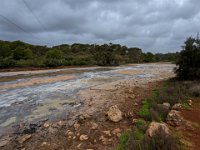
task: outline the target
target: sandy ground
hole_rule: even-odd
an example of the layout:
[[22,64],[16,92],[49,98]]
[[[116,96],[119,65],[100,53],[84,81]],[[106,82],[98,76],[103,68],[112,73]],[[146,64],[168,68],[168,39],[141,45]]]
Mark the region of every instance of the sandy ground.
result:
[[33,78],[28,80],[24,82],[16,83],[12,84],[8,84],[0,85],[0,89],[5,89],[16,88],[30,86],[40,84],[44,84],[56,82],[67,80],[73,79],[75,78],[74,76],[70,76],[66,75],[67,76],[55,76],[51,77],[39,78]]

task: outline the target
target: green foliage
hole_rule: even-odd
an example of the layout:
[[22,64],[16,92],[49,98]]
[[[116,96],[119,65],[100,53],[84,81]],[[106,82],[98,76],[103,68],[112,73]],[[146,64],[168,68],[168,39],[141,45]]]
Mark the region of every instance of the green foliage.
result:
[[112,43],[100,45],[88,44],[84,44],[76,43],[71,45],[65,44],[60,45],[49,48],[45,46],[38,46],[32,45],[19,41],[10,42],[4,41],[0,41],[0,68],[17,67],[53,67],[58,66],[81,65],[91,65],[110,66],[114,66],[122,64],[131,63],[151,62],[155,61],[155,55],[158,61],[171,61],[171,57],[175,56],[177,54],[161,54],[143,53],[142,50],[136,47],[130,48],[123,46],[119,44],[112,44]]
[[178,77],[184,79],[200,79],[200,40],[198,36],[195,40],[195,38],[191,38],[191,37],[185,41],[185,45],[182,47],[185,48],[181,51],[179,59],[177,62],[177,66],[176,72]]
[[53,50],[50,50],[47,52],[45,57],[47,58],[45,59],[54,59],[54,60],[58,59],[62,59],[64,55],[63,52],[60,51],[55,49],[51,49]]
[[144,132],[138,128],[136,127],[134,127],[133,130],[133,138],[136,140],[143,140],[144,138]]
[[144,56],[144,62],[154,62],[155,60],[154,55],[152,53],[148,52],[149,53],[144,54],[143,58]]
[[117,145],[116,150],[125,150],[127,142],[128,142],[129,137],[128,133],[124,132],[126,133],[122,133],[119,140],[119,144]]
[[147,99],[143,101],[143,104],[138,113],[139,116],[144,118],[148,118],[150,113],[149,108],[150,110],[150,104],[149,99]]
[[13,53],[13,59],[15,60],[19,60],[23,59],[24,60],[30,59],[34,56],[33,55],[32,51],[28,48],[19,47],[15,49]]

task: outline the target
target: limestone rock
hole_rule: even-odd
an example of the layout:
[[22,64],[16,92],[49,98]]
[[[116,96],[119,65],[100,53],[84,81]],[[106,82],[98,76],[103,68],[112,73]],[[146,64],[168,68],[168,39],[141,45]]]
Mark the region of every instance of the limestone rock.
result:
[[161,104],[167,109],[170,109],[171,106],[170,103],[164,102],[166,103]]
[[45,122],[43,126],[43,127],[48,128],[49,128],[51,124],[47,122]]
[[89,136],[88,138],[88,135],[83,135],[85,134],[81,135],[79,139],[81,140],[79,141],[84,141],[88,140]]
[[115,106],[110,107],[107,113],[108,119],[111,121],[116,122],[120,122],[118,121],[122,120],[122,113],[119,109],[117,105],[113,105]]
[[179,103],[176,104],[172,106],[172,110],[181,110],[182,109],[182,105]]
[[179,111],[173,110],[171,110],[168,115],[166,120],[168,124],[172,125],[173,126],[179,126],[184,124],[185,122],[185,121],[182,116],[181,116]]
[[108,136],[111,136],[111,134],[110,130],[106,131],[103,131],[104,134]]
[[98,128],[98,124],[93,122],[89,123],[91,124],[91,129],[94,130]]
[[154,136],[157,132],[161,132],[167,134],[171,133],[170,132],[169,128],[165,125],[167,124],[155,122],[151,122],[146,132],[146,136],[147,135],[151,137]]
[[118,137],[120,137],[121,133],[121,129],[119,128],[117,128],[113,130],[112,133],[113,134],[117,136]]
[[74,125],[74,129],[77,130],[80,128],[80,124],[79,123],[75,123]]
[[103,144],[106,145],[108,143],[108,139],[103,136],[102,136],[99,138],[100,142],[101,140]]

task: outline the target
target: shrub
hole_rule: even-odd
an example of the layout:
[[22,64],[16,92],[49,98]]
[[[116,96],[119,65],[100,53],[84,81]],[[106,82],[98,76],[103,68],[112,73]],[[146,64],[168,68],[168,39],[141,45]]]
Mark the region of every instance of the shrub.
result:
[[182,47],[185,48],[181,51],[179,59],[177,62],[177,66],[176,72],[178,77],[184,79],[200,79],[200,40],[198,36],[195,40],[195,38],[191,38],[191,37],[185,41],[185,45]]
[[128,142],[127,145],[126,149],[129,150],[162,150],[177,150],[178,148],[179,143],[177,138],[175,136],[171,135],[167,135],[160,130],[158,130],[158,132],[152,137],[144,136],[144,133],[143,135],[143,139],[141,135],[137,133],[138,139],[140,140],[135,139],[130,137]]

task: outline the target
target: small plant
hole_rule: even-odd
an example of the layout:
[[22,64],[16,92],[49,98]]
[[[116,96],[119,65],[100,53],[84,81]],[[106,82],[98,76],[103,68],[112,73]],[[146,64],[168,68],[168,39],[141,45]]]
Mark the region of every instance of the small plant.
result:
[[120,136],[119,143],[116,148],[116,150],[125,150],[127,142],[128,142],[129,137],[128,133],[124,132],[126,133],[124,133]]
[[134,127],[133,132],[133,138],[136,140],[143,140],[144,138],[144,132],[138,128],[136,127]]
[[144,100],[143,104],[138,113],[139,116],[144,118],[148,118],[150,113],[149,111],[150,105],[150,103],[148,99]]

